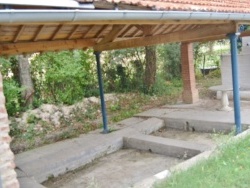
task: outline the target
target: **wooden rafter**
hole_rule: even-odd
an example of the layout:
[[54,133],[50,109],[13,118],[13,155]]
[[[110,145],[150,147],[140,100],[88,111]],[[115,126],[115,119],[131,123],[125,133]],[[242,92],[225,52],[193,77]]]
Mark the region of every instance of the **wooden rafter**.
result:
[[102,35],[109,26],[110,25],[103,25],[96,34],[95,37],[98,38],[102,36]]
[[152,31],[153,33],[154,26],[150,25],[136,25],[137,28],[142,31],[144,36],[148,36],[153,34]]
[[111,42],[115,40],[123,30],[125,26],[126,25],[115,25],[114,27],[113,25],[112,31],[108,34],[110,35],[106,35],[99,43],[100,44],[104,44],[108,42]]
[[95,30],[95,25],[94,25],[90,26],[90,27],[87,32],[83,34],[82,38],[88,38],[88,36],[92,31],[93,33],[94,28]]
[[26,25],[21,25],[19,28],[19,29],[16,35],[15,36],[14,40],[13,41],[15,44],[17,42],[22,34],[23,30],[24,32],[25,26]]
[[225,25],[204,26],[198,29],[195,29],[187,31],[179,31],[174,33],[170,33],[165,35],[161,35],[145,37],[120,41],[106,44],[97,45],[93,48],[97,51],[100,51],[118,49],[136,47],[152,45],[164,43],[177,42],[199,41],[210,37],[210,38],[218,36],[225,36],[227,33],[236,32],[235,27],[235,25],[231,24],[223,24]]
[[43,26],[40,26],[33,40],[34,42],[38,40],[40,35],[45,27],[45,25],[41,25]]
[[129,25],[121,34],[119,37],[121,38],[126,36],[129,31],[135,26],[133,25]]
[[76,32],[77,32],[80,27],[80,25],[76,25],[71,32],[67,38],[68,40],[72,39],[72,38]]
[[177,25],[170,25],[166,28],[167,29],[160,34],[166,34],[172,32],[173,30],[176,26]]
[[0,44],[0,55],[10,55],[14,54],[31,53],[45,51],[55,51],[59,50],[76,49],[82,49],[87,47],[91,47],[95,45],[95,41],[92,39],[81,39],[79,40],[66,40],[46,41],[20,43],[18,43],[12,44],[14,43],[8,44]]
[[161,25],[157,25],[153,28],[152,32],[154,36],[155,35],[159,34],[162,30],[160,29],[165,25],[159,24]]
[[58,34],[59,32],[60,34],[60,32],[63,27],[62,23],[61,25],[58,26],[56,30],[53,34],[50,40],[53,40],[51,41],[55,40]]

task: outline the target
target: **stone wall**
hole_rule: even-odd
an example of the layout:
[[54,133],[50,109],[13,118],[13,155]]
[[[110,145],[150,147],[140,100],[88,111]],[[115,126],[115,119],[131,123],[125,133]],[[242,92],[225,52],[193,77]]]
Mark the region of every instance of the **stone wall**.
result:
[[0,187],[7,188],[17,188],[20,186],[19,185],[14,168],[15,168],[14,159],[14,155],[10,149],[10,146],[9,146],[11,139],[9,135],[9,129],[10,131],[8,117],[5,106],[5,100],[3,92],[3,87],[2,76],[0,72],[0,175],[1,179],[0,183],[2,184]]

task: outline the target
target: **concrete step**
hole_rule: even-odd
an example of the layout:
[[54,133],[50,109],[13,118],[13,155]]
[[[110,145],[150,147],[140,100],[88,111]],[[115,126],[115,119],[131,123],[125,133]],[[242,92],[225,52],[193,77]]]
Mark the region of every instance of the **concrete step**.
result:
[[192,142],[180,140],[165,138],[158,137],[149,135],[135,134],[134,135],[126,136],[124,138],[124,147],[127,148],[135,149],[152,152],[153,153],[164,155],[177,158],[187,159],[192,157],[202,152],[210,149],[210,147],[206,145],[202,144],[197,144]]

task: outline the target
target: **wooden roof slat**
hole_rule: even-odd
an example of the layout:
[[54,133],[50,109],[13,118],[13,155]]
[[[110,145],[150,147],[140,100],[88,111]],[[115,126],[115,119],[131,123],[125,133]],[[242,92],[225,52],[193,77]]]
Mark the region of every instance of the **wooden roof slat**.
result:
[[72,38],[74,35],[78,30],[81,26],[80,25],[76,25],[72,31],[67,38],[68,40],[72,39]]
[[61,30],[63,28],[63,24],[60,24],[57,28],[55,32],[53,34],[50,40],[53,40],[51,41],[55,40],[58,34]]
[[43,30],[43,29],[47,26],[43,25],[41,26],[40,26],[33,40],[34,42],[38,40],[39,38],[40,33],[41,34]]
[[153,35],[157,35],[161,33],[163,31],[162,28],[163,27],[166,25],[160,24],[158,25],[157,25],[154,27],[152,31]]
[[23,30],[24,32],[25,26],[26,25],[21,25],[19,28],[19,29],[13,41],[15,44],[17,42],[22,34]]
[[134,25],[129,25],[121,34],[119,37],[121,37],[121,38],[126,36],[128,32],[132,29],[133,26],[134,28]]
[[201,40],[208,38],[216,37],[220,36],[221,37],[226,37],[226,35],[225,30],[229,33],[231,33],[236,32],[236,28],[235,25],[231,24],[223,24],[225,25],[204,26],[194,30],[184,31],[186,32],[180,31],[163,35],[152,36],[146,37],[142,37],[134,39],[120,41],[106,44],[98,45],[98,44],[93,48],[97,51],[110,50],[127,48],[145,46],[159,44],[163,43],[178,42],[198,41]]
[[105,31],[109,26],[110,25],[103,25],[95,35],[94,37],[96,38],[100,38]]
[[162,34],[166,34],[172,32],[173,30],[176,26],[177,25],[169,25],[166,30],[161,33]]
[[139,33],[143,33],[142,34],[144,33],[139,29],[138,29],[136,25],[133,25],[135,26],[130,29],[134,28],[134,32],[133,30],[132,33],[129,35],[127,36],[133,37]]

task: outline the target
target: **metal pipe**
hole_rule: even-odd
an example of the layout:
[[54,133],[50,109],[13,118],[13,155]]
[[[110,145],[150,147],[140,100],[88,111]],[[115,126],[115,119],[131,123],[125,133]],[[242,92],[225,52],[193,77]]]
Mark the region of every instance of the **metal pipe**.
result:
[[104,96],[103,85],[102,74],[100,60],[100,52],[96,52],[96,51],[94,52],[96,59],[97,67],[98,77],[99,89],[100,93],[101,105],[102,114],[103,124],[103,132],[101,132],[105,134],[109,132],[107,121],[106,108],[106,106]]
[[231,58],[232,72],[233,91],[234,107],[234,116],[236,128],[236,134],[238,134],[242,132],[241,118],[240,103],[239,84],[238,65],[237,46],[237,38],[238,36],[234,33],[230,33],[232,34],[228,34],[228,36],[230,40]]
[[160,20],[162,21],[167,20],[212,20],[235,21],[241,21],[250,20],[250,13],[229,13],[207,12],[199,12],[177,11],[142,11],[106,10],[44,10],[28,10],[0,10],[0,23],[12,23],[35,22],[35,23],[42,22],[71,22],[80,21],[111,20],[124,20],[122,21],[131,20]]

